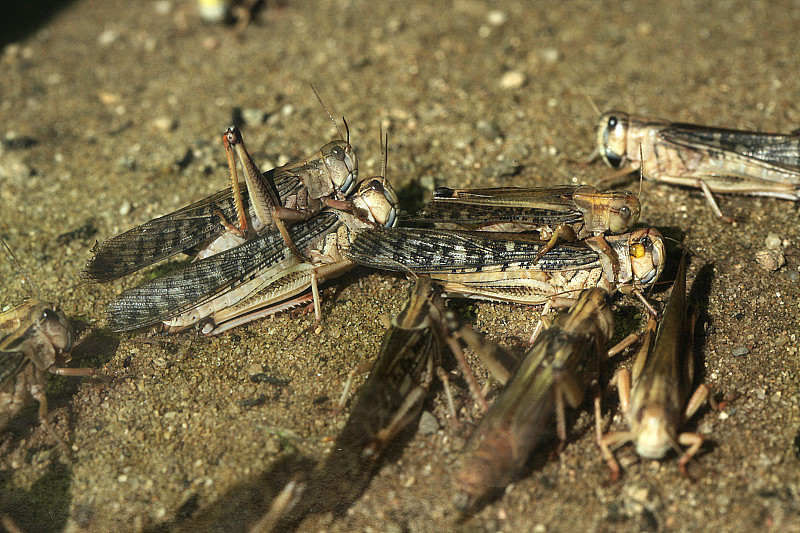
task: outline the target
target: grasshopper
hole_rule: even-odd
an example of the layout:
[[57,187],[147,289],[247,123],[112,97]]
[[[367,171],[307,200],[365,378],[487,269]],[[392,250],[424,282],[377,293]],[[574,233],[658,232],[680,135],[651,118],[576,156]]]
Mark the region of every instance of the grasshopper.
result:
[[[453,501],[458,510],[466,514],[472,513],[499,489],[504,488],[512,481],[542,437],[554,411],[556,415],[557,434],[562,444],[566,441],[565,402],[574,408],[582,402],[587,385],[597,378],[599,361],[603,357],[606,344],[614,332],[614,319],[608,292],[600,288],[584,290],[569,313],[558,317],[553,325],[538,337],[487,414],[471,436],[465,450],[465,461],[456,478],[457,492]],[[600,437],[599,395],[595,405],[598,442]],[[482,348],[489,341],[484,341],[478,348]]]
[[[703,442],[703,436],[697,433],[678,433],[680,426],[694,415],[708,397],[710,391],[703,383],[689,396],[694,374],[694,360],[692,356],[693,335],[696,313],[688,318],[685,301],[686,271],[684,255],[681,260],[675,282],[661,322],[656,333],[656,320],[650,316],[644,341],[636,357],[633,368],[633,388],[631,388],[631,376],[626,369],[619,369],[613,379],[617,386],[622,410],[630,427],[629,431],[608,433],[600,442],[602,453],[610,468],[612,481],[619,478],[620,467],[610,450],[632,440],[638,454],[643,457],[655,459],[664,457],[671,448],[680,455],[679,469],[685,476],[687,462],[696,454]],[[681,445],[690,447],[685,451],[681,450]]]
[[537,259],[540,250],[548,244],[520,234],[428,229],[396,228],[359,233],[347,252],[347,256],[355,262],[369,267],[427,275],[442,286],[447,295],[537,305],[568,305],[573,303],[579,291],[596,285],[612,292],[634,293],[645,301],[640,289],[653,284],[662,272],[666,255],[661,235],[656,229],[639,229],[627,234],[605,237],[612,251],[606,253],[593,237],[574,243],[561,243]]
[[[419,277],[403,310],[391,319],[391,326],[385,335],[378,355],[367,380],[359,391],[358,398],[339,440],[358,441],[362,457],[375,461],[395,435],[417,416],[432,381],[434,372],[441,363],[441,348],[444,344],[442,320],[442,304],[429,279]],[[356,432],[347,431],[351,426],[359,428]],[[353,442],[341,445],[353,448]]]
[[[153,263],[199,246],[204,250],[200,258],[214,254],[242,243],[249,228],[251,236],[275,222],[282,234],[286,231],[281,217],[296,221],[309,218],[328,205],[350,206],[340,201],[354,190],[357,176],[357,160],[348,139],[332,141],[307,158],[263,173],[258,169],[246,148],[237,128],[229,128],[223,135],[223,139],[232,185],[200,201],[131,229],[96,246],[81,275],[84,280],[95,282],[105,282],[127,275]],[[248,191],[241,191],[235,162],[238,157],[243,168]],[[234,226],[228,221],[238,219],[239,227]]]
[[[0,313],[0,430],[4,429],[12,418],[33,398],[39,403],[38,417],[41,424],[65,452],[69,455],[69,449],[47,420],[47,403],[46,390],[48,373],[69,376],[99,376],[92,368],[68,368],[58,365],[59,361],[68,362],[73,345],[73,331],[64,313],[53,303],[34,298],[26,300],[14,307]],[[3,240],[5,248],[19,268],[7,243]]]
[[124,292],[108,306],[111,328],[116,331],[125,331],[164,322],[166,331],[178,332],[202,320],[204,334],[217,334],[236,326],[292,306],[309,299],[289,300],[312,286],[317,321],[320,317],[317,281],[341,275],[354,265],[343,257],[341,249],[347,246],[355,229],[370,229],[380,225],[393,225],[396,220],[397,199],[391,186],[384,177],[363,180],[352,197],[354,211],[328,209],[308,220],[288,228],[289,237],[301,253],[310,256],[310,261],[300,257],[286,246],[285,239],[275,228],[232,248],[189,264],[164,276]]
[[795,201],[800,200],[800,134],[775,134],[718,128],[650,119],[612,110],[602,115],[598,123],[596,138],[596,151],[605,163],[620,170],[619,175],[640,170],[645,178],[674,185],[700,188],[715,214],[722,219],[732,220],[722,214],[712,193],[724,193],[776,197]]
[[[296,523],[309,514],[344,508],[363,493],[387,445],[406,427],[417,418],[432,381],[434,373],[441,363],[444,329],[442,321],[443,306],[439,296],[432,286],[430,279],[418,278],[404,307],[392,320],[366,382],[360,388],[357,399],[346,424],[339,434],[328,456],[300,487],[292,486],[294,504],[284,506],[279,498],[252,531],[273,531],[289,529],[287,523]],[[337,490],[330,491],[334,483]]]
[[493,231],[538,231],[541,239],[549,240],[549,244],[540,251],[537,260],[553,247],[559,238],[570,241],[608,232],[616,234],[630,229],[638,221],[640,213],[640,201],[629,191],[600,191],[590,186],[560,186],[527,188],[509,187],[477,189],[462,189],[438,188],[434,191],[433,199],[422,212],[408,220],[415,221],[452,224],[460,227]]

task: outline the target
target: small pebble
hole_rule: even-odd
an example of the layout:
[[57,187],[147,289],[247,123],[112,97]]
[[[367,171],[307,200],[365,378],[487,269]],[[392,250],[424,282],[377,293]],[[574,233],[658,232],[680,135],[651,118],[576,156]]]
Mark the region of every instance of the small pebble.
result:
[[552,48],[546,48],[541,51],[541,56],[544,62],[548,64],[553,64],[559,61],[561,55],[558,49]]
[[733,349],[731,353],[733,357],[740,357],[748,354],[750,350],[746,347],[745,346],[741,346]]
[[429,411],[423,411],[423,412],[420,418],[419,427],[419,432],[424,435],[434,434],[438,431],[439,427],[438,421],[436,419]]
[[249,376],[252,376],[263,373],[264,371],[263,365],[256,363],[254,363],[249,366],[247,371]]
[[508,20],[508,16],[505,12],[498,10],[491,10],[487,15],[486,19],[488,23],[492,26],[497,27],[504,25]]
[[516,89],[521,88],[525,84],[527,80],[525,74],[519,71],[508,71],[501,76],[500,83],[500,87],[504,89]]
[[131,212],[132,208],[132,204],[131,202],[126,200],[122,204],[119,209],[119,213],[121,216],[125,216],[129,214]]
[[755,257],[756,262],[764,269],[770,271],[776,271],[782,267],[786,262],[785,257],[782,251],[778,249],[767,249],[756,252]]
[[245,123],[250,126],[255,126],[263,124],[265,122],[267,115],[263,110],[255,108],[246,108],[241,111],[242,117]]
[[475,127],[478,133],[482,135],[486,139],[492,141],[498,138],[503,138],[504,136],[502,131],[496,123],[490,121],[484,120],[479,120],[475,123]]
[[228,11],[227,3],[223,0],[203,0],[198,2],[198,9],[203,20],[210,23],[218,23],[224,21]]
[[170,117],[166,116],[163,116],[152,119],[151,123],[155,129],[164,132],[168,132],[174,130],[177,126],[177,121]]
[[784,334],[779,334],[774,340],[776,346],[783,346],[789,343],[790,339],[788,335]]
[[770,250],[777,250],[781,248],[782,243],[782,239],[778,235],[771,233],[766,237],[765,242],[766,248]]
[[107,46],[113,43],[119,37],[119,33],[115,30],[111,29],[105,29],[98,37],[98,43],[103,46]]

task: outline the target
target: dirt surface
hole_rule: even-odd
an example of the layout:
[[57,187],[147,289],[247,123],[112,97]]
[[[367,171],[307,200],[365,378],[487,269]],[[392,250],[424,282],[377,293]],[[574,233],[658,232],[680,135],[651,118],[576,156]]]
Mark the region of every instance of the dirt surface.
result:
[[[105,306],[116,294],[145,280],[146,271],[103,285],[81,285],[77,275],[94,243],[222,189],[227,179],[219,135],[237,116],[257,161],[266,169],[312,152],[336,135],[308,86],[313,82],[335,116],[346,115],[363,177],[380,172],[379,123],[391,136],[389,176],[408,206],[438,185],[485,186],[595,182],[609,172],[603,164],[579,165],[593,148],[595,114],[586,95],[602,109],[615,108],[673,120],[759,130],[791,131],[800,125],[797,37],[800,17],[796,4],[661,2],[649,5],[589,1],[535,8],[528,2],[292,2],[263,9],[238,39],[230,26],[203,24],[193,2],[74,1],[33,3],[31,11],[16,12],[0,38],[0,231],[47,298],[58,300],[82,338],[72,366],[98,366],[123,375],[112,382],[50,378],[50,420],[75,450],[70,462],[37,423],[33,402],[0,437],[0,509],[27,531],[243,530],[255,521],[287,481],[325,456],[348,416],[333,409],[348,370],[377,354],[386,318],[399,311],[409,283],[400,276],[358,270],[330,284],[323,294],[324,327],[320,335],[300,334],[312,319],[282,314],[207,340],[192,333],[153,339],[141,333],[116,335],[103,328]],[[343,512],[308,516],[302,531],[800,531],[798,352],[799,205],[787,201],[739,197],[720,198],[722,209],[739,220],[734,226],[720,223],[697,192],[645,182],[642,222],[689,244],[696,254],[689,271],[708,323],[701,353],[702,377],[721,396],[736,397],[719,413],[705,409],[689,426],[709,437],[691,469],[692,481],[679,475],[675,460],[634,462],[630,447],[623,448],[623,478],[613,485],[595,447],[587,407],[570,415],[570,439],[562,455],[552,459],[553,440],[542,445],[507,493],[466,521],[450,505],[460,450],[478,416],[463,380],[453,373],[461,426],[448,423],[441,387],[435,386],[424,406],[440,426],[427,434],[412,431],[389,453],[369,483]],[[537,314],[518,305],[474,304],[470,318],[477,329],[518,350],[531,332]],[[6,260],[0,260],[0,303],[11,304],[36,293]],[[778,240],[788,263],[774,273],[754,262],[770,233]],[[349,479],[331,480],[330,495],[346,493]],[[629,300],[619,300],[634,327],[641,322]],[[606,425],[619,410],[612,393],[606,402]],[[668,283],[653,294],[663,302]],[[674,275],[676,254],[664,279]]]

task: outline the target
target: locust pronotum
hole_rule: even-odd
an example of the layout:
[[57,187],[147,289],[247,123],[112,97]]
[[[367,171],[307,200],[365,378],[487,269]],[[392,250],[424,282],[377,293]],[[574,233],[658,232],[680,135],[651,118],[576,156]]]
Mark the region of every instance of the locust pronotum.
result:
[[[693,336],[696,314],[688,318],[685,300],[686,280],[685,254],[681,259],[675,282],[661,322],[656,333],[656,320],[650,316],[644,341],[636,357],[632,371],[634,384],[631,389],[631,376],[625,368],[618,370],[614,377],[619,393],[621,409],[630,428],[626,431],[609,433],[601,439],[601,450],[611,470],[611,477],[613,481],[619,477],[620,467],[610,450],[632,440],[639,455],[647,458],[658,459],[664,457],[671,448],[680,455],[679,469],[685,476],[687,462],[696,454],[703,442],[703,436],[697,433],[678,433],[680,426],[691,418],[708,397],[710,391],[703,383],[689,396],[694,375],[694,360],[692,352]],[[689,447],[684,452],[681,445]]]
[[[568,313],[558,317],[553,325],[541,334],[520,363],[503,390],[471,437],[466,447],[464,462],[456,477],[457,491],[453,504],[463,513],[472,513],[498,490],[503,488],[511,482],[542,437],[554,410],[558,436],[562,443],[566,441],[565,402],[576,408],[582,401],[587,385],[597,378],[599,360],[605,356],[605,345],[613,334],[614,321],[609,294],[599,287],[583,291],[572,309]],[[599,395],[595,399],[596,426],[598,443],[600,438]],[[473,347],[479,353],[490,342],[482,341]]]
[[[39,403],[38,417],[41,424],[65,452],[69,455],[69,449],[47,420],[47,403],[46,390],[48,373],[69,376],[98,376],[97,370],[89,368],[68,368],[58,365],[59,361],[68,362],[73,345],[73,331],[64,313],[53,303],[34,298],[26,300],[14,307],[0,313],[0,429],[1,431],[32,397]],[[24,272],[4,239],[3,244],[12,261],[20,271]]]
[[[307,158],[261,173],[241,141],[241,134],[236,129],[230,129],[222,136],[233,186],[174,212],[152,220],[105,241],[96,246],[81,275],[87,281],[104,282],[126,275],[165,258],[200,247],[202,257],[214,254],[242,243],[244,232],[255,233],[272,224],[272,211],[277,209],[278,215],[293,219],[308,218],[329,204],[342,205],[334,200],[341,200],[354,189],[357,176],[357,160],[348,139],[332,141]],[[239,157],[244,169],[247,186],[256,190],[255,200],[245,191],[240,191],[234,154]],[[240,227],[235,229],[227,220],[238,220]]]
[[626,174],[640,169],[646,179],[676,185],[700,188],[717,216],[726,220],[716,203],[712,193],[725,193],[764,196],[800,201],[800,134],[776,134],[716,128],[647,118],[616,111],[601,115],[596,132],[596,152],[609,166],[620,169],[619,174]]

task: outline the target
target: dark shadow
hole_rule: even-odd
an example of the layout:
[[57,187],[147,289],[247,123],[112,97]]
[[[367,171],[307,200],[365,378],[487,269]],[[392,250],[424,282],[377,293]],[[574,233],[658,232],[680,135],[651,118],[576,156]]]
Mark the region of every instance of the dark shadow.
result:
[[[416,213],[422,209],[430,195],[428,191],[422,186],[418,180],[411,180],[398,189],[396,191],[400,205],[404,207],[405,215]],[[401,217],[399,224],[404,225]]]
[[71,467],[53,460],[44,475],[31,485],[30,491],[11,486],[11,481],[4,473],[0,471],[0,513],[9,516],[22,531],[53,532],[62,531],[66,525],[69,514],[69,508],[71,500],[70,490],[72,477]]
[[270,469],[234,487],[207,508],[196,512],[196,496],[190,496],[178,510],[175,520],[149,529],[150,533],[185,532],[203,531],[208,532],[226,532],[247,531],[259,520],[271,503],[292,479],[303,476],[312,471],[316,463],[312,459],[295,455],[289,455],[275,462]]
[[24,1],[7,1],[0,3],[0,48],[23,39],[44,26],[57,15],[72,4],[72,0],[26,0]]
[[708,312],[710,291],[713,278],[713,264],[706,263],[699,270],[687,296],[687,301],[691,311],[692,307],[696,308],[698,315],[696,320],[690,356],[695,357],[695,375],[691,390],[694,391],[694,385],[703,382],[706,374],[704,360],[699,356],[706,339],[706,325],[711,325],[711,318]]

